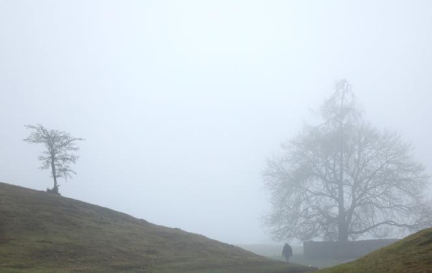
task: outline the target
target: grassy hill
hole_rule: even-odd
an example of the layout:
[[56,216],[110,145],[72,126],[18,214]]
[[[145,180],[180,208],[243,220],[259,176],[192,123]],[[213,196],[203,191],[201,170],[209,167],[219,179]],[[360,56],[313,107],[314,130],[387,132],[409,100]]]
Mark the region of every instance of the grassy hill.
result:
[[423,230],[393,244],[373,252],[357,260],[328,269],[316,271],[322,273],[357,273],[364,272],[373,273],[398,272],[411,273],[415,272],[422,273],[432,273],[432,228]]
[[274,261],[254,254],[237,247],[209,239],[203,236],[157,225],[112,210],[63,197],[11,185],[0,183],[0,272],[166,272],[206,272],[210,273],[259,272],[277,273],[290,272],[304,272],[312,269],[301,266]]

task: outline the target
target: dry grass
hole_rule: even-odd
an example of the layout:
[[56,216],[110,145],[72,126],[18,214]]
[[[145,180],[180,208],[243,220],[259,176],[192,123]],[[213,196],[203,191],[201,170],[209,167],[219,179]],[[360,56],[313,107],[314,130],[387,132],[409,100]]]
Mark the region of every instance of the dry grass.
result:
[[71,199],[6,184],[0,182],[0,272],[7,272],[167,272],[205,272],[209,273],[260,272],[278,273],[287,272],[304,272],[311,269],[296,265],[274,261],[251,253],[240,248],[209,239],[203,236],[152,224],[112,210]]
[[393,273],[399,272],[410,273],[432,273],[432,228],[423,230],[393,244],[373,252],[355,261],[324,270],[317,271],[324,273],[352,273],[357,272],[380,273],[392,272]]

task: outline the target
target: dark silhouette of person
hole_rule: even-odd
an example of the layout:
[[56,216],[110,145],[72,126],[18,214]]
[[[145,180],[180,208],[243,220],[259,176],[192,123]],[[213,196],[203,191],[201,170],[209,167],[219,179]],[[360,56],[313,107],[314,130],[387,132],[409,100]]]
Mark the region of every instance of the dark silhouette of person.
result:
[[282,256],[286,258],[284,259],[288,262],[290,257],[292,256],[293,252],[291,246],[287,243],[286,243],[283,248],[282,255]]

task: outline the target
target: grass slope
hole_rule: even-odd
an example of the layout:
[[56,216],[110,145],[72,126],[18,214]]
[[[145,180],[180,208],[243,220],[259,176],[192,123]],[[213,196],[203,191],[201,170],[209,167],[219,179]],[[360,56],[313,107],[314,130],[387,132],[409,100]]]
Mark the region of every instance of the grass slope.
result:
[[274,261],[251,253],[236,247],[177,229],[163,227],[108,209],[67,198],[6,184],[0,182],[0,272],[168,272],[206,272],[210,273],[253,272],[271,272],[275,273],[290,272],[304,272],[309,269],[301,266]]
[[370,273],[401,272],[414,273],[412,272],[432,273],[432,228],[429,228],[407,237],[393,244],[373,252],[357,260],[328,269],[316,271],[322,273],[343,273],[366,272]]

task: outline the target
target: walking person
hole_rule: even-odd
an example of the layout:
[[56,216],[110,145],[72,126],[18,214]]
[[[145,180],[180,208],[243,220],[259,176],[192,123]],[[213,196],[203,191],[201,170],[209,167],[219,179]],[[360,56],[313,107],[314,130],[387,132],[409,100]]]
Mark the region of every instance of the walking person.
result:
[[293,252],[291,246],[287,243],[286,243],[283,248],[282,255],[282,256],[286,258],[284,259],[288,262],[290,257],[292,256]]

